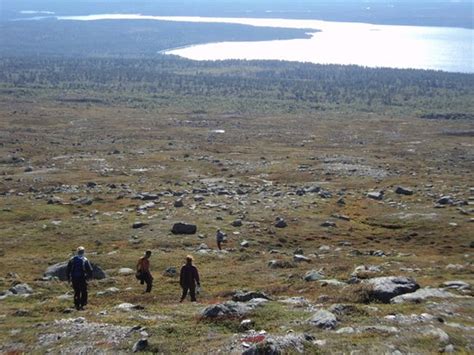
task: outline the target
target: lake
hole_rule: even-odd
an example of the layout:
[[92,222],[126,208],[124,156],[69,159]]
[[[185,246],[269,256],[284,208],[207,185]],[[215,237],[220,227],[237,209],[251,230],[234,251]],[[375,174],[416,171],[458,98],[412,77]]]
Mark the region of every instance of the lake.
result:
[[237,24],[261,27],[270,27],[304,29],[312,36],[308,39],[303,39],[245,42],[225,42],[201,44],[182,48],[170,49],[162,52],[196,60],[223,60],[227,59],[262,60],[283,60],[324,64],[351,64],[370,67],[428,69],[469,73],[474,73],[473,52],[474,30],[469,29],[441,27],[403,26],[309,20],[242,18],[180,17],[158,16],[148,16],[136,14],[102,14],[83,16],[56,16],[60,20],[90,21],[95,20],[148,20]]

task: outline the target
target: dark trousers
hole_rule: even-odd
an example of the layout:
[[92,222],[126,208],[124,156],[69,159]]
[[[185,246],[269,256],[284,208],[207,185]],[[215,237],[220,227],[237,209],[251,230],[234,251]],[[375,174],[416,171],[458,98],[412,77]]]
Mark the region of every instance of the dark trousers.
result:
[[141,284],[142,284],[146,283],[146,288],[145,292],[151,292],[152,287],[153,279],[152,275],[148,272],[144,272],[141,276]]
[[189,292],[191,297],[191,301],[194,302],[196,302],[196,295],[195,290],[196,292],[196,286],[194,285],[184,285],[186,286],[182,286],[182,292],[181,301],[183,301],[186,297],[189,290]]
[[87,305],[88,296],[87,287],[87,282],[85,278],[72,278],[72,284],[74,291],[74,303],[77,309],[84,306]]

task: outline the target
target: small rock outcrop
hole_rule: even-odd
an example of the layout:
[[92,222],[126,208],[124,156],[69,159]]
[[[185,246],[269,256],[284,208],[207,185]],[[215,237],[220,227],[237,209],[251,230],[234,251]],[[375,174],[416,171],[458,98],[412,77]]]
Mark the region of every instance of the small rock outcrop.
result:
[[390,300],[390,302],[396,304],[413,302],[411,303],[418,303],[426,300],[430,298],[457,298],[462,297],[442,289],[434,288],[422,288],[424,289],[419,289],[415,292],[401,295],[395,297]]
[[335,315],[327,310],[321,309],[312,316],[308,321],[308,323],[319,328],[324,329],[334,329],[338,323]]
[[232,300],[235,302],[247,302],[253,299],[257,299],[257,298],[270,300],[268,299],[270,299],[265,293],[261,292],[252,291],[246,292],[242,291],[238,291],[233,295]]
[[403,294],[410,293],[414,292],[420,288],[420,287],[413,278],[403,277],[387,276],[389,277],[382,277],[372,278],[365,281],[371,287],[370,296],[371,298],[385,303],[389,303],[391,299],[395,297]]

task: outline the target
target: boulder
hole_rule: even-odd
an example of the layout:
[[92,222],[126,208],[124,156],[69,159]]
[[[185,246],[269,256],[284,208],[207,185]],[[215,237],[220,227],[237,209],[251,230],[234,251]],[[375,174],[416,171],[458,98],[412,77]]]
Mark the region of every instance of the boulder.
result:
[[211,305],[207,307],[201,311],[201,316],[205,318],[209,318],[232,317],[239,317],[244,315],[248,313],[252,308],[245,303],[229,301],[225,303],[219,304]]
[[197,231],[197,226],[194,224],[189,224],[181,222],[178,222],[173,225],[171,232],[174,234],[195,234]]
[[[66,281],[67,279],[66,270],[68,261],[63,262],[51,265],[51,266],[47,268],[44,274],[45,277],[56,277],[60,280],[62,281]],[[95,279],[103,279],[107,277],[106,273],[97,265],[92,263],[91,264],[93,271],[92,278]]]
[[336,223],[332,221],[326,221],[322,223],[321,226],[324,227],[336,227]]
[[174,207],[177,208],[183,207],[184,205],[183,200],[181,199],[177,199],[174,203]]
[[321,309],[312,316],[308,321],[308,323],[319,328],[324,329],[334,329],[338,323],[335,315],[327,310]]
[[469,283],[463,281],[457,280],[455,281],[449,281],[443,282],[441,286],[444,288],[454,289],[463,290],[467,290],[471,289],[471,287]]
[[429,298],[457,298],[462,297],[442,289],[434,288],[424,288],[422,289],[418,289],[416,292],[400,295],[391,299],[390,302],[396,304],[412,302],[413,303],[419,303]]
[[146,349],[148,346],[148,341],[146,338],[142,338],[144,339],[141,339],[134,344],[132,348],[132,352],[140,352],[146,350]]
[[325,276],[318,271],[314,270],[310,270],[304,275],[303,279],[308,282],[315,281],[322,279]]
[[413,190],[400,186],[399,186],[395,189],[395,193],[405,195],[413,195]]
[[269,300],[270,299],[265,293],[261,292],[252,291],[246,292],[242,291],[238,291],[233,295],[232,300],[235,302],[247,302],[253,299],[265,299]]
[[365,281],[365,282],[372,287],[370,294],[371,298],[385,303],[389,303],[391,299],[397,296],[408,293],[414,292],[420,287],[413,278],[403,277],[387,276],[389,277],[382,277],[372,278]]
[[21,283],[23,284],[18,284],[10,288],[9,290],[12,294],[17,295],[26,295],[31,294],[33,293],[33,289],[27,284],[25,283]]

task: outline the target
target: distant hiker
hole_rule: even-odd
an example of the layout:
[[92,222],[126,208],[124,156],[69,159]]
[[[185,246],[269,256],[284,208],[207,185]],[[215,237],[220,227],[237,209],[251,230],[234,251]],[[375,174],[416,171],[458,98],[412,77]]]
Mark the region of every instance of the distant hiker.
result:
[[74,302],[76,310],[83,310],[87,304],[88,298],[87,283],[87,279],[92,277],[92,267],[89,261],[84,255],[85,251],[84,247],[81,246],[77,248],[77,255],[76,255],[70,259],[67,265],[66,272],[68,282],[72,282],[72,286],[74,290]]
[[216,239],[217,245],[219,250],[222,250],[222,248],[221,246],[224,241],[225,235],[220,229],[217,229],[216,235]]
[[193,261],[193,257],[189,254],[186,258],[186,263],[182,266],[180,274],[180,284],[182,288],[182,294],[180,302],[182,302],[186,297],[189,290],[191,299],[192,302],[196,302],[196,284],[199,289],[200,287],[200,283],[199,274],[197,269],[193,264],[192,266]]
[[137,272],[136,276],[142,285],[146,282],[146,288],[145,292],[147,293],[151,292],[153,280],[153,276],[151,275],[150,268],[150,264],[149,259],[151,255],[151,250],[147,250],[144,255],[138,260],[137,265]]

